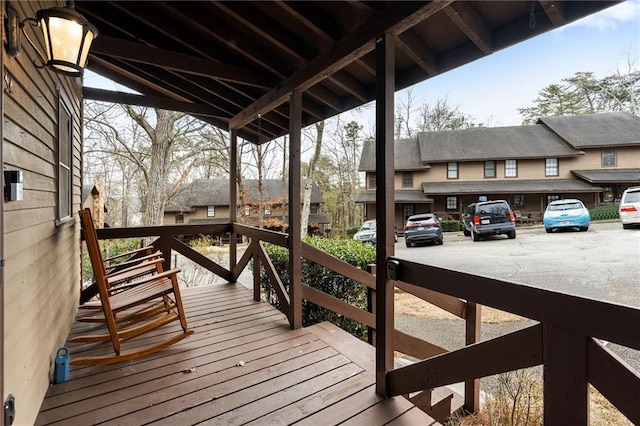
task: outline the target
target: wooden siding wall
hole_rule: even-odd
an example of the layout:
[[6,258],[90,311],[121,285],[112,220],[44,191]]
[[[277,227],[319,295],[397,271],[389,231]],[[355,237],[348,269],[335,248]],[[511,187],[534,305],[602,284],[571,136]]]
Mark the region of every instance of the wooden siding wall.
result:
[[[24,200],[4,203],[5,232],[4,236],[6,263],[5,273],[4,328],[4,400],[9,393],[15,395],[17,408],[15,424],[33,424],[52,376],[55,350],[64,343],[76,311],[80,288],[80,229],[76,219],[76,213],[81,203],[81,80],[63,77],[47,70],[39,70],[33,65],[34,53],[22,35],[22,53],[16,58],[10,58],[3,46],[3,61],[11,82],[11,89],[3,91],[4,114],[3,119],[3,152],[5,169],[22,170],[24,174]],[[59,91],[64,94],[73,115],[73,219],[59,226],[55,224],[57,212],[57,134]],[[10,5],[18,12],[19,18],[34,17],[37,10],[54,6],[62,6],[62,2],[26,2],[10,1]],[[5,8],[6,4],[3,0],[0,7]]]
[[[640,168],[640,145],[632,147],[617,147],[617,163],[616,167],[601,167],[601,148],[596,148],[582,149],[586,154],[574,159],[568,159],[564,160],[567,169],[580,170],[604,169],[627,168]],[[563,165],[562,159],[560,165]]]

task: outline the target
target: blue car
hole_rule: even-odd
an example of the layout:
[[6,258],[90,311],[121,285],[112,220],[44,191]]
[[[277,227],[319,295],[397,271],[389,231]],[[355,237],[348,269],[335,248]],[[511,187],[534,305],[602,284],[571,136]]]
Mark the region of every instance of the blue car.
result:
[[546,232],[549,233],[556,229],[565,229],[576,228],[582,231],[587,231],[590,224],[590,215],[589,211],[579,199],[564,199],[554,201],[548,204],[543,216],[543,221]]

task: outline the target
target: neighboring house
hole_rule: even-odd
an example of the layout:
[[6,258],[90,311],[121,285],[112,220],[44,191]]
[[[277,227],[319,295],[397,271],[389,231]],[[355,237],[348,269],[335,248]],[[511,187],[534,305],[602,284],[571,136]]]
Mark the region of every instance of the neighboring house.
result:
[[[199,179],[184,187],[165,207],[163,222],[164,225],[184,223],[191,224],[216,223],[227,223],[229,219],[229,185],[228,180],[220,179]],[[243,179],[243,190],[238,192],[239,205],[238,210],[238,221],[247,224],[275,230],[286,230],[288,223],[288,191],[287,182],[277,179],[263,179],[261,190],[258,185],[259,181],[254,179]],[[326,216],[321,213],[321,206],[324,202],[322,195],[315,184],[312,189],[309,222],[309,234],[322,232],[329,222]]]
[[82,209],[90,208],[95,228],[108,227],[104,219],[107,211],[104,199],[103,186],[102,182],[98,182],[94,185],[82,185]]
[[[483,199],[506,199],[514,209],[537,219],[549,202],[561,198],[579,198],[589,207],[617,200],[628,186],[640,184],[640,118],[628,113],[604,113],[588,115],[540,118],[536,125],[457,130],[419,133],[416,138],[395,140],[395,223],[401,228],[409,215],[425,212],[437,212],[441,217],[459,219],[466,204]],[[375,217],[375,142],[365,142],[363,149],[359,170],[366,173],[366,189],[358,194],[356,202],[365,203],[365,215],[367,219]]]

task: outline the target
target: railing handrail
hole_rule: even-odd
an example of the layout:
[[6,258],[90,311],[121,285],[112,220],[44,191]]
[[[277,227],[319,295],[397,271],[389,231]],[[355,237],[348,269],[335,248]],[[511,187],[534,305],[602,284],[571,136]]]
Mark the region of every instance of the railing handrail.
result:
[[545,289],[495,279],[394,258],[390,259],[399,262],[398,279],[434,291],[467,300],[541,322],[588,336],[610,341],[635,349],[640,349],[640,334],[637,330],[637,326],[640,322],[640,308],[576,296]]

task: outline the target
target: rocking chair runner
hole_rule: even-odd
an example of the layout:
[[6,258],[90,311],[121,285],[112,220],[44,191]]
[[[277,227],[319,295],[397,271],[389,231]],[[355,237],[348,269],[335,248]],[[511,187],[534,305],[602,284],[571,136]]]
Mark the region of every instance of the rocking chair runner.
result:
[[[100,300],[99,305],[105,317],[100,321],[106,322],[108,334],[94,334],[74,337],[69,341],[90,343],[111,341],[115,355],[93,356],[72,359],[70,364],[81,365],[109,364],[134,359],[151,354],[168,347],[191,335],[193,331],[188,328],[177,279],[178,268],[162,272],[160,268],[156,274],[128,281],[120,291],[114,293],[105,270],[98,242],[97,235],[88,209],[79,211],[86,243],[99,292]],[[180,321],[182,331],[178,334],[151,345],[123,350],[122,343],[177,320]],[[131,266],[130,274],[135,267],[146,268],[150,265],[143,263],[137,266]],[[150,261],[156,269],[160,264],[156,258]]]

